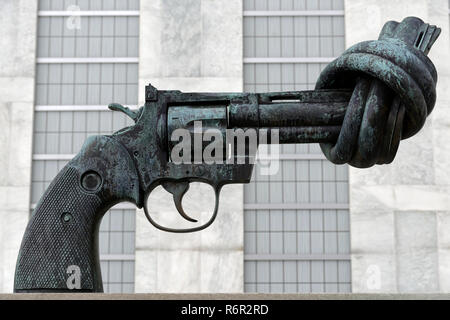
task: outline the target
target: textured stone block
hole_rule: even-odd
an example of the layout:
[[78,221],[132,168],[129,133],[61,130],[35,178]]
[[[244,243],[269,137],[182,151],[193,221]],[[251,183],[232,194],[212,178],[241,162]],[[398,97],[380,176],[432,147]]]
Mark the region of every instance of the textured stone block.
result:
[[417,210],[422,211],[438,211],[447,210],[450,206],[450,186],[428,185],[416,185],[412,186],[404,185],[399,185],[394,188],[395,193],[394,200],[395,198],[394,207],[397,210],[413,211]]
[[385,22],[391,20],[399,21],[408,16],[417,16],[427,21],[427,0],[415,1],[403,0],[399,1],[383,0],[345,0],[345,7],[346,30],[346,41],[347,47],[358,42],[365,41],[369,39],[374,39],[378,38],[378,34]]
[[437,225],[437,236],[439,249],[444,250],[450,250],[450,211],[440,211],[436,213]]
[[238,78],[242,77],[243,68],[242,59],[243,46],[242,35],[243,22],[242,15],[242,0],[201,0],[202,35],[201,62],[201,75],[205,77],[215,77],[219,75],[225,77],[233,77]]
[[388,166],[375,166],[366,169],[362,169],[351,167],[349,167],[349,181],[351,188],[357,188],[360,186],[369,186],[388,185],[391,183],[392,171],[392,167]]
[[396,266],[395,255],[389,254],[375,254],[366,253],[362,254],[352,254],[352,260],[351,264],[352,268],[352,293],[372,293],[376,292],[381,293],[391,293],[397,291],[396,280]]
[[[28,102],[32,105],[34,97],[34,78],[28,77],[0,77],[0,102]],[[33,110],[31,106],[29,112]]]
[[163,58],[159,62],[161,65],[161,75],[167,77],[179,76],[194,77],[200,76],[201,66],[202,32],[201,5],[201,0],[163,0],[160,13],[161,23],[161,47],[162,53],[160,57]]
[[383,211],[379,212],[373,211],[369,212],[361,212],[352,214],[350,223],[351,229],[351,235],[352,253],[357,254],[369,253],[388,254],[395,254],[394,215],[392,211]]
[[172,293],[178,293],[201,292],[201,279],[204,275],[201,271],[201,257],[202,253],[198,251],[176,250],[166,251],[168,250],[159,250],[157,254],[157,267],[156,274],[157,278],[155,292]]
[[244,259],[242,251],[222,251],[210,250],[212,251],[202,252],[201,257],[201,292],[213,292],[232,293],[243,292],[244,279],[243,278]]
[[439,256],[438,258],[439,260],[439,267],[438,271],[439,275],[439,286],[440,292],[446,293],[450,292],[450,249],[446,248],[444,249],[440,248],[438,252]]
[[360,186],[350,183],[350,196],[351,214],[355,213],[364,212],[370,212],[391,211],[394,206],[396,201],[395,196],[395,189],[391,186],[385,186],[381,185],[377,186]]
[[399,292],[437,292],[439,288],[438,267],[437,241],[436,224],[436,217],[434,212],[395,212],[396,234],[397,267],[398,281],[398,288]]
[[[398,152],[395,159],[389,166],[392,174],[390,177],[390,184],[399,185],[414,185],[433,184],[435,180],[434,174],[433,141],[432,118],[429,117],[423,128],[413,137],[407,140],[401,141]],[[382,166],[383,170],[386,166]]]
[[0,11],[4,13],[0,23],[0,30],[2,30],[2,35],[0,38],[0,46],[2,49],[0,52],[0,77],[27,77],[34,78],[36,38],[36,22],[37,0],[13,0],[0,1]]
[[135,293],[159,292],[157,290],[157,251],[143,250],[136,248],[135,257],[136,261],[139,261],[143,263],[135,263],[135,270],[135,277]]

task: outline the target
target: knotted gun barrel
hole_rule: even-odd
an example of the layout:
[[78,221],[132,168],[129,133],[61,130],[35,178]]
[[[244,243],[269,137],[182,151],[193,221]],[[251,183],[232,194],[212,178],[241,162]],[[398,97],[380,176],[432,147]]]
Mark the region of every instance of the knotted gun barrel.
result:
[[369,167],[375,164],[391,163],[394,158],[401,139],[409,138],[421,129],[434,106],[436,99],[436,90],[437,72],[432,62],[426,55],[442,30],[430,25],[415,17],[409,17],[398,23],[393,21],[386,23],[377,41],[368,41],[360,43],[348,49],[337,59],[328,65],[317,80],[316,89],[353,88],[352,98],[349,103],[337,143],[322,143],[321,147],[326,157],[334,163],[346,163],[358,167]]

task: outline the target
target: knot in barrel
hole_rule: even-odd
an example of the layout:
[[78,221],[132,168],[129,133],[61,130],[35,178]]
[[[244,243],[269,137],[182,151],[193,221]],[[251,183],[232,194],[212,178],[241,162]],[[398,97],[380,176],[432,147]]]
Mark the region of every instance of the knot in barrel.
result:
[[395,38],[381,38],[380,40],[361,42],[348,49],[339,57],[328,65],[321,74],[316,84],[316,89],[349,89],[353,91],[337,141],[333,144],[327,143],[322,143],[321,148],[328,160],[336,164],[342,164],[347,163],[355,167],[364,168],[379,164],[391,163],[396,153],[401,139],[405,139],[414,135],[422,128],[436,101],[436,88],[437,75],[435,67],[429,58],[420,50],[415,47]]

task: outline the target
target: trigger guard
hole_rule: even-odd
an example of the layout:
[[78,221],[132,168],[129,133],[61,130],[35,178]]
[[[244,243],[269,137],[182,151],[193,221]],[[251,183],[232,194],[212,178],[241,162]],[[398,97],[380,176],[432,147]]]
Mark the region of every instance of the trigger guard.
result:
[[209,220],[203,225],[197,227],[181,229],[169,228],[162,226],[152,219],[147,209],[146,203],[148,198],[149,194],[147,195],[145,203],[143,207],[145,215],[148,221],[156,228],[163,231],[175,233],[188,233],[200,231],[205,229],[211,225],[215,220],[217,216],[219,205],[220,187],[216,188],[214,188],[215,196],[215,205],[213,214]]

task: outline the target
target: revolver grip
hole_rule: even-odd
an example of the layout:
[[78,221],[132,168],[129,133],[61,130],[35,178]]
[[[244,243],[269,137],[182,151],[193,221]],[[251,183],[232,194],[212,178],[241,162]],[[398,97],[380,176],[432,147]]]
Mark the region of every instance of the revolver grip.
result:
[[139,197],[139,186],[137,173],[132,158],[124,147],[112,138],[105,136],[96,136],[88,139],[79,154],[66,165],[54,179],[40,200],[32,214],[23,238],[16,267],[14,292],[103,292],[98,249],[98,235],[100,222],[105,212],[116,203],[123,201],[138,203]]

